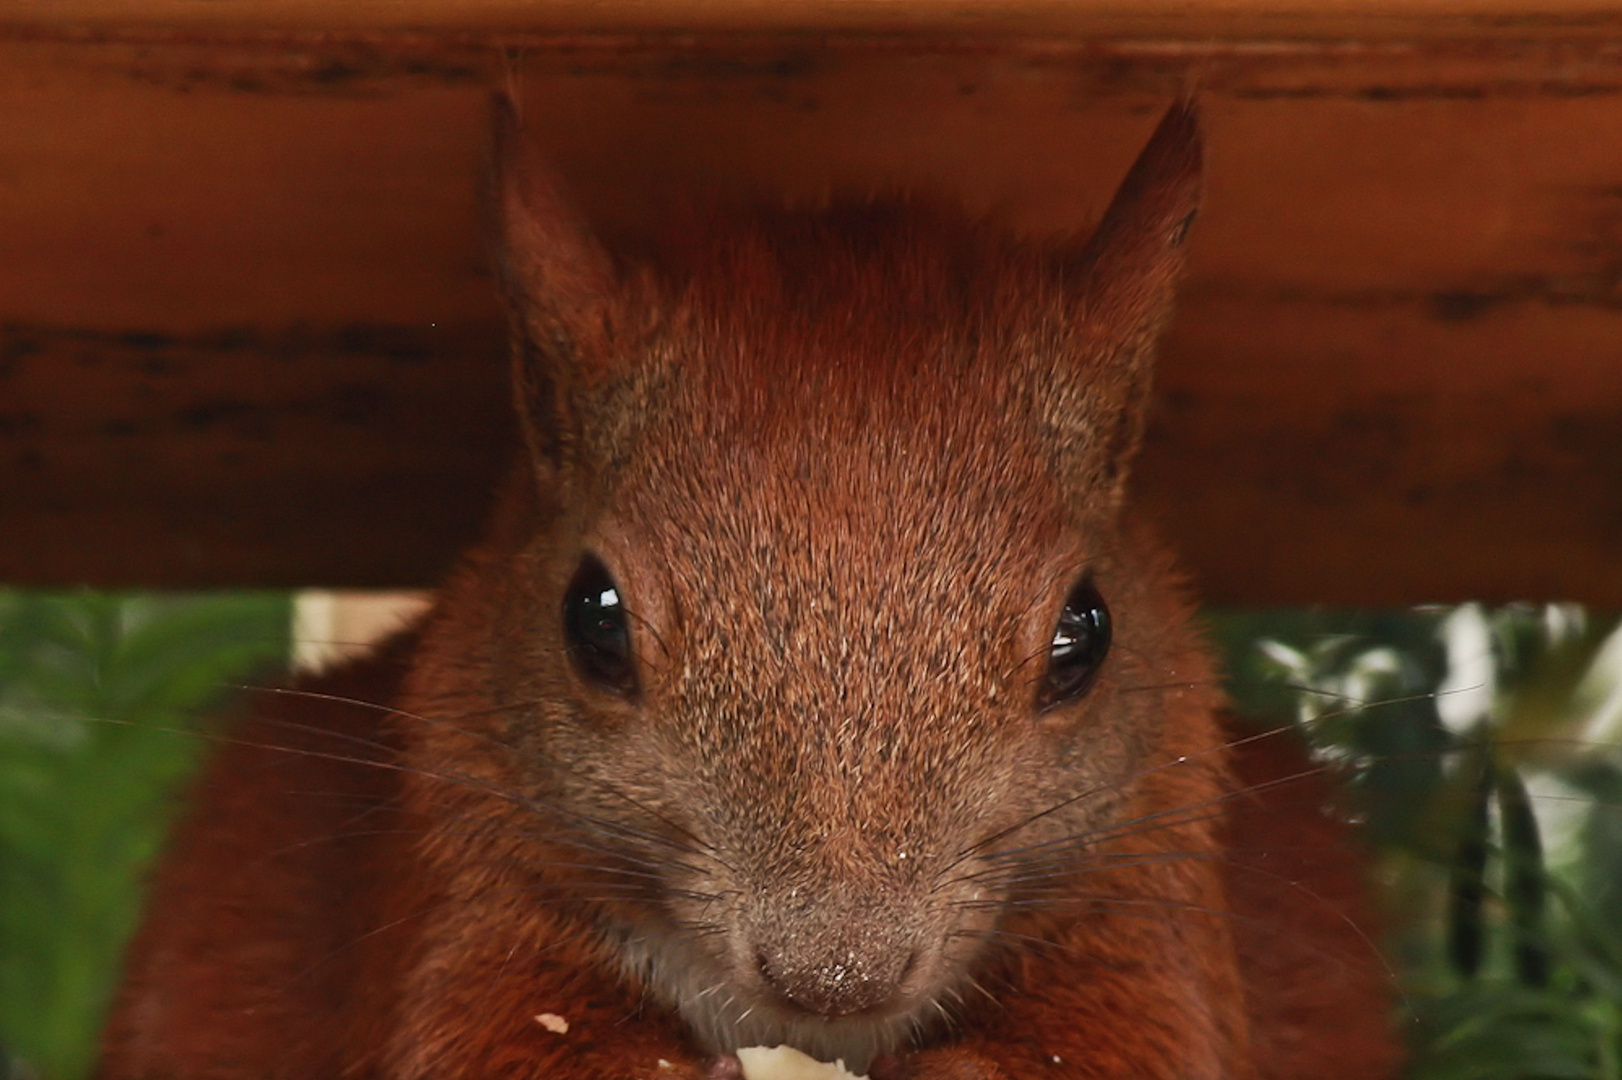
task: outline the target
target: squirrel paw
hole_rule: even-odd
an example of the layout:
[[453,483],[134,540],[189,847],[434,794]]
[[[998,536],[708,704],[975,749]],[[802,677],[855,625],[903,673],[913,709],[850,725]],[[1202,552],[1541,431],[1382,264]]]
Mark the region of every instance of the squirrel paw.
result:
[[743,1071],[740,1059],[735,1054],[721,1054],[710,1060],[705,1073],[706,1080],[743,1080]]

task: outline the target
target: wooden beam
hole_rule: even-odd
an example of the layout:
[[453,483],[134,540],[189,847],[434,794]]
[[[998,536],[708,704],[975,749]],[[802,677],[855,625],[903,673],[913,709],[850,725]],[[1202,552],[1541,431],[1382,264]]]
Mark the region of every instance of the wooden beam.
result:
[[257,0],[147,0],[136,6],[124,0],[10,0],[2,19],[14,25],[59,28],[94,34],[145,32],[212,37],[235,33],[313,31],[327,35],[430,34],[474,38],[493,34],[550,33],[837,33],[1019,37],[1046,39],[1111,37],[1204,40],[1329,37],[1407,41],[1459,36],[1503,38],[1609,36],[1622,13],[1579,0],[1179,0],[544,0]]
[[992,45],[877,37],[560,38],[506,55],[458,32],[223,33],[208,19],[311,7],[245,2],[142,8],[152,26],[86,31],[113,8],[65,0],[70,19],[0,38],[0,580],[35,584],[430,584],[474,530],[508,444],[500,318],[482,262],[477,201],[488,87],[510,78],[594,220],[634,233],[681,201],[897,185],[945,191],[1030,233],[1078,230],[1093,219],[1162,106],[1198,67],[1210,121],[1211,179],[1185,298],[1163,362],[1160,411],[1136,480],[1212,598],[1229,601],[1362,603],[1564,597],[1622,605],[1622,138],[1622,52],[1586,30],[1417,40],[1033,40]]

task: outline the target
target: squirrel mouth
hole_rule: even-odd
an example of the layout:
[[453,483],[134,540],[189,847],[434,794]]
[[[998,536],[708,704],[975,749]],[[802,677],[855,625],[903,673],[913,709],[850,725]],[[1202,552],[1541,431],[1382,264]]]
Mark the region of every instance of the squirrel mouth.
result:
[[875,1057],[899,1051],[939,1014],[931,988],[891,982],[886,989],[876,988],[812,1004],[784,994],[755,969],[729,974],[713,961],[656,965],[661,969],[652,981],[655,988],[675,1008],[697,1045],[710,1052],[727,1055],[742,1047],[787,1045],[826,1063],[841,1059],[853,1074],[862,1075]]
[[875,1008],[836,1016],[809,1012],[798,1006],[778,1006],[774,1003],[746,1010],[718,1033],[719,1037],[695,1030],[701,1041],[717,1052],[730,1053],[743,1046],[789,1046],[822,1062],[843,1061],[847,1069],[858,1076],[865,1073],[870,1062],[879,1055],[897,1052],[919,1026],[912,1011],[901,1009],[886,1010]]

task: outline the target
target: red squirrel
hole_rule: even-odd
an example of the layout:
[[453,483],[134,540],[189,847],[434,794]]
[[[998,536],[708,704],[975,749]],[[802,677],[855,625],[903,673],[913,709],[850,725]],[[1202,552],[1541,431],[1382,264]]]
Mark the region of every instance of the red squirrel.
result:
[[1125,479],[1143,431],[1152,353],[1201,195],[1202,134],[1191,102],[1169,110],[1086,243],[1034,244],[908,198],[719,217],[637,257],[611,255],[580,220],[510,105],[498,101],[495,199],[525,449],[483,545],[467,555],[421,627],[363,665],[264,702],[211,766],[163,865],[104,1041],[101,1080],[354,1077],[381,1080],[696,1080],[737,1075],[736,1048],[783,1044],[881,1076],[922,1080],[1377,1078],[1395,1071],[1388,979],[1362,930],[1351,853],[1289,751],[1224,732],[1212,664],[1174,564],[1131,512]]

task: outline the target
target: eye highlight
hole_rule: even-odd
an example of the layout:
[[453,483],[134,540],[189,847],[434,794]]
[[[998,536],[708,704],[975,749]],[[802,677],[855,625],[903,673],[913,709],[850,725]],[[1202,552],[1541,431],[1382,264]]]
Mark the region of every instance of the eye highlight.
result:
[[1112,633],[1110,611],[1089,576],[1074,585],[1059,616],[1050,645],[1048,662],[1038,703],[1040,708],[1047,709],[1078,699],[1089,690],[1109,650]]
[[581,676],[602,689],[626,696],[635,694],[636,684],[628,623],[620,589],[600,560],[588,554],[582,560],[565,594],[563,609],[564,634],[571,660]]

